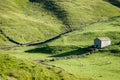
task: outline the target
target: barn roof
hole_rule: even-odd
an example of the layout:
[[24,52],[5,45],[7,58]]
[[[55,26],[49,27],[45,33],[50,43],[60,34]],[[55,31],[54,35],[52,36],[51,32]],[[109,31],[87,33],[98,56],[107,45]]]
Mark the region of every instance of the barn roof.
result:
[[110,38],[108,37],[99,37],[95,38],[98,39],[102,41],[110,41]]

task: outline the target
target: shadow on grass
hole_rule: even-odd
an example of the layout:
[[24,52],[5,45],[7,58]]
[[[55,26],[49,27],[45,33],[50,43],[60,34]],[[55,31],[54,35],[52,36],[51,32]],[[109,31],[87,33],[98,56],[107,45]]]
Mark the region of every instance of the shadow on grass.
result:
[[45,46],[40,46],[36,48],[25,51],[27,53],[39,53],[48,54],[52,54],[54,55],[50,57],[60,57],[72,55],[77,55],[85,53],[87,50],[87,48],[82,48],[75,46],[71,45],[67,46],[53,46],[43,45]]
[[118,49],[113,49],[109,51],[115,56],[120,57],[120,50]]
[[105,0],[108,2],[115,6],[116,6],[120,8],[120,1],[118,0]]
[[72,55],[76,55],[85,54],[83,53],[87,52],[87,48],[79,48],[79,49],[67,52],[59,54],[57,54],[50,57],[63,57]]
[[111,51],[110,49],[110,52],[116,54],[120,54],[120,50],[116,49],[112,49]]
[[53,53],[53,49],[49,47],[40,47],[42,48],[37,48],[25,51],[25,52],[30,53],[44,53],[48,54]]
[[51,0],[28,0],[31,2],[41,3],[43,6],[43,8],[49,11],[55,15],[58,19],[62,21],[65,26],[66,24],[66,28],[70,29],[70,23],[67,16],[68,13],[62,8],[60,8],[62,7],[57,4],[56,3],[55,1]]
[[46,44],[42,44],[44,45],[37,46],[36,48],[24,51],[27,53],[42,53],[49,54],[53,53],[53,50],[54,52],[53,46],[49,46]]
[[112,55],[116,56],[120,56],[120,49],[102,49],[98,51],[101,53],[110,53]]

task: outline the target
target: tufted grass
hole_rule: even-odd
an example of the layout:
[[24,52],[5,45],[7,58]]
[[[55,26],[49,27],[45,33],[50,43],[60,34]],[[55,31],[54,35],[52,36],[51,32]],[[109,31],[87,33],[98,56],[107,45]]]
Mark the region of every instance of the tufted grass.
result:
[[2,54],[0,52],[0,79],[3,80],[62,80],[60,79],[69,80],[93,80],[93,79],[81,77],[77,77],[61,69],[53,67],[40,64],[38,64],[25,60],[16,59],[15,57],[12,57],[8,55]]

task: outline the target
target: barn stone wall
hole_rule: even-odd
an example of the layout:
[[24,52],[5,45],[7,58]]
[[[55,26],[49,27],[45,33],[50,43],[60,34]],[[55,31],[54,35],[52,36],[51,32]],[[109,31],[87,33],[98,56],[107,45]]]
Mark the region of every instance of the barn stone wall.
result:
[[101,44],[101,48],[111,45],[111,41],[102,41]]
[[101,40],[97,38],[94,40],[94,47],[97,48],[101,48],[111,45],[111,41],[109,40]]

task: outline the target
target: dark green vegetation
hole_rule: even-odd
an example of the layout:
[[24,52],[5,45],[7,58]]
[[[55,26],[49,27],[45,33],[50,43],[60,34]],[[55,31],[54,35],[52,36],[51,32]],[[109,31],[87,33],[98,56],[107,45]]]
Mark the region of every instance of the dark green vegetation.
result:
[[105,0],[112,4],[118,7],[120,7],[120,0]]

